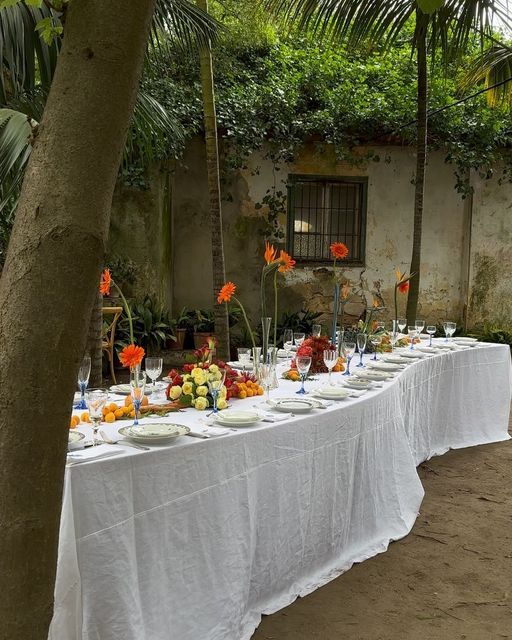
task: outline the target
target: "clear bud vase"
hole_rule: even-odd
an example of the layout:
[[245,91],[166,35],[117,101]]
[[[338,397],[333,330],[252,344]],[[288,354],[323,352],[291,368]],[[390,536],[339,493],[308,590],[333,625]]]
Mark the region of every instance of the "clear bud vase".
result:
[[272,375],[270,385],[270,389],[274,390],[278,388],[279,386],[276,369],[277,365],[277,357],[278,351],[277,347],[271,347],[269,350],[269,361],[272,368]]
[[253,372],[256,378],[259,380],[260,373],[261,351],[262,351],[261,347],[253,347],[252,349],[253,361]]
[[262,327],[262,349],[263,363],[268,363],[268,354],[269,340],[270,330],[272,322],[272,317],[264,317],[261,319]]

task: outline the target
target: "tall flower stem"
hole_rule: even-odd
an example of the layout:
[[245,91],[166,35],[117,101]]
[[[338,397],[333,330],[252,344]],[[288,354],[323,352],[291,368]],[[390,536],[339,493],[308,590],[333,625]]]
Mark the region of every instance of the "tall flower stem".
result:
[[395,323],[397,326],[398,318],[398,305],[397,292],[398,288],[395,284],[394,293],[394,298],[395,318]]
[[256,348],[256,344],[254,338],[254,336],[247,317],[244,307],[240,300],[235,296],[233,294],[233,298],[237,303],[239,307],[240,308],[250,336],[253,347],[254,348]]
[[277,333],[278,311],[278,298],[277,279],[277,275],[278,271],[276,270],[274,273],[274,336],[273,345],[275,349],[277,346]]
[[130,338],[131,344],[134,344],[133,321],[130,309],[127,301],[125,297],[120,288],[114,280],[112,280],[112,283],[116,288],[122,300],[124,308],[128,318],[129,326]]

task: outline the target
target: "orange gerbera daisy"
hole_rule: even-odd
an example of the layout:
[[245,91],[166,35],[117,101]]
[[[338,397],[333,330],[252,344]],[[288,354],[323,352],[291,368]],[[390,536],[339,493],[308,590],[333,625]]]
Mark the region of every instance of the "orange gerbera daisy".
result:
[[112,281],[111,274],[110,270],[107,268],[102,272],[99,290],[102,295],[109,295]]
[[123,366],[131,368],[140,364],[144,356],[144,349],[133,344],[131,344],[123,348],[119,355],[119,358]]
[[332,256],[336,259],[343,259],[347,257],[349,253],[348,247],[344,243],[340,242],[335,242],[330,245],[330,249]]
[[282,250],[280,252],[279,261],[280,265],[278,269],[280,273],[284,273],[292,269],[296,263],[286,251]]
[[265,246],[264,258],[266,262],[267,265],[275,261],[276,255],[276,249],[266,241]]
[[227,282],[221,289],[218,295],[217,300],[219,304],[226,302],[226,303],[230,302],[231,298],[234,294],[236,290],[236,285],[231,282]]

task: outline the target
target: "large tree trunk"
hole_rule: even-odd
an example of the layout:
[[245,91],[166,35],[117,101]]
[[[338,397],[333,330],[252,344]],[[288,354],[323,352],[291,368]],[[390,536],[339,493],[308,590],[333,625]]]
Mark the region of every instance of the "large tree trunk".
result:
[[[200,67],[203,102],[208,184],[210,211],[212,251],[213,295],[215,326],[215,332],[218,342],[217,355],[224,360],[229,360],[229,327],[227,306],[216,302],[217,294],[225,282],[225,269],[222,222],[219,157],[214,88],[213,67],[210,47],[203,47],[200,51]],[[196,0],[198,6],[206,12],[208,11],[208,0]]]
[[89,321],[97,292],[108,230],[112,196],[142,65],[154,0],[84,0],[69,2],[63,46],[41,125],[25,176],[0,287],[0,586],[0,639],[46,640],[52,613],[61,502],[69,421],[78,366],[84,352]]
[[103,297],[98,291],[92,310],[88,330],[85,354],[91,356],[91,371],[89,381],[89,388],[101,387],[102,382],[102,335],[103,315],[102,311],[103,307]]
[[409,324],[415,321],[417,313],[420,283],[422,228],[427,150],[427,116],[428,94],[427,44],[428,17],[418,9],[416,14],[418,38],[417,43],[418,72],[417,85],[417,146],[416,150],[417,156],[415,182],[415,192],[412,255],[411,259],[410,272],[416,274],[411,278],[408,296],[406,314]]

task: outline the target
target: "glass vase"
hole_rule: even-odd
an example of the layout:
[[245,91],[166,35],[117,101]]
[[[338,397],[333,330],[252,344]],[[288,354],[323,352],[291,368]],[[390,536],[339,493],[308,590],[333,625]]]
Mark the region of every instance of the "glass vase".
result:
[[340,283],[335,283],[334,288],[333,313],[331,336],[331,344],[336,345],[337,320],[340,298]]
[[260,372],[259,371],[261,359],[261,351],[262,351],[261,347],[253,347],[252,349],[253,361],[253,372],[256,378],[259,380],[259,376]]
[[269,340],[270,330],[272,322],[272,317],[264,317],[261,319],[262,329],[262,349],[263,363],[268,363],[268,354]]
[[271,347],[269,350],[269,362],[272,368],[272,374],[270,384],[270,389],[274,390],[278,388],[279,384],[276,369],[277,365],[278,357],[277,358],[278,351],[277,347]]

